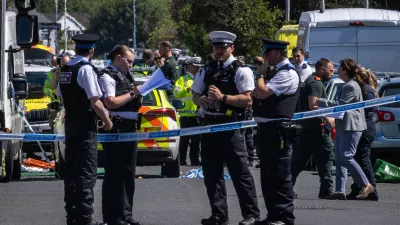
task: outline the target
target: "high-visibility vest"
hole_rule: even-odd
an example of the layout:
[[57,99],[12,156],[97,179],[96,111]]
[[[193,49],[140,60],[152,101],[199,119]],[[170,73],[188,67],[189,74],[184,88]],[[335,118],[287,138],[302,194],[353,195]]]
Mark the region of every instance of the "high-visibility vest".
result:
[[186,74],[182,76],[175,82],[175,87],[173,92],[174,98],[185,102],[185,107],[181,109],[178,110],[180,116],[185,117],[192,117],[197,115],[197,105],[193,102],[192,98],[193,96],[191,92],[192,91],[188,91],[188,88],[192,86],[193,82],[193,80],[190,76],[189,74]]

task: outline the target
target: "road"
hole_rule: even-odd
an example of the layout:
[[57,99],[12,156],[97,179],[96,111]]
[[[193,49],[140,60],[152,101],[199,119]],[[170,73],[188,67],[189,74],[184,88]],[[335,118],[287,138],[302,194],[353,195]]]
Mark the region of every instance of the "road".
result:
[[[160,167],[138,167],[138,176],[135,197],[134,214],[137,219],[147,225],[175,225],[200,224],[200,219],[211,215],[202,179],[172,179],[159,177]],[[318,188],[318,176],[312,172],[303,172],[299,178],[295,190],[301,197],[295,200],[296,225],[332,225],[345,224],[360,225],[371,224],[398,225],[400,220],[400,194],[399,190],[400,184],[378,184],[380,202],[357,201],[321,200],[317,198]],[[51,177],[36,177],[34,178],[23,178],[22,180],[5,184],[0,184],[0,225],[54,225],[65,224],[64,216],[63,187],[63,182]],[[231,180],[227,181],[229,209],[231,224],[237,224],[241,219],[238,201]],[[101,220],[101,189],[102,179],[100,175],[95,188],[95,219]],[[259,169],[251,169],[256,180],[260,210],[265,219],[266,210],[261,191]],[[182,167],[182,173],[194,168],[192,167]]]

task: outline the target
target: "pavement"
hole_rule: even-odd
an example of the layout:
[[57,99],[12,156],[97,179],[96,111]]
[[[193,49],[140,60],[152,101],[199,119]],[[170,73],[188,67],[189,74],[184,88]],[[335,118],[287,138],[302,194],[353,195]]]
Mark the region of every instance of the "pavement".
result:
[[[134,204],[134,217],[145,225],[175,225],[200,224],[201,219],[210,216],[210,209],[204,185],[202,179],[174,179],[160,177],[160,166],[152,166],[150,167],[138,167],[137,172],[136,188]],[[363,225],[367,224],[394,225],[400,224],[400,194],[399,190],[400,184],[377,184],[380,197],[379,202],[360,201],[321,200],[317,198],[319,183],[317,173],[306,171],[301,174],[295,187],[295,191],[301,196],[295,200],[296,225],[335,225],[342,224]],[[63,197],[63,182],[50,176],[34,177],[24,177],[20,180],[9,183],[0,183],[0,225],[54,225],[65,224],[65,215]],[[240,210],[237,197],[231,180],[226,180],[227,188],[230,220],[232,224],[237,224],[241,219]],[[101,194],[102,176],[100,175],[95,188],[94,219],[102,221],[101,210]],[[255,178],[260,210],[264,219],[267,213],[261,191],[259,170],[252,167],[252,173]],[[196,167],[183,166],[181,170],[183,174]],[[350,188],[351,176],[347,184]]]

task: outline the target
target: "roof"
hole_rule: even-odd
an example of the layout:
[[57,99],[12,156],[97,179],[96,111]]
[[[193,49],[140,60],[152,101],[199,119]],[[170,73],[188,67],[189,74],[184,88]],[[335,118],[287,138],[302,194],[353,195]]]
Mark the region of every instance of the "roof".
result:
[[297,32],[298,28],[298,27],[297,23],[296,25],[283,25],[282,28],[279,29],[278,32],[286,32],[284,31],[289,32]]
[[34,15],[38,16],[38,23],[50,23],[54,22],[52,21],[45,16],[45,14],[39,12],[35,9],[29,12],[30,15]]
[[[67,12],[66,15],[67,19],[69,20],[82,30],[86,30],[87,29],[81,22],[76,19],[78,18],[76,18]],[[60,23],[62,27],[64,25],[63,20],[64,14],[61,14],[57,21],[57,23]],[[78,17],[83,18],[82,16],[78,16]],[[78,15],[77,13],[76,15]]]
[[342,21],[347,20],[387,20],[396,21],[400,20],[400,13],[399,11],[379,9],[355,8],[340,8],[338,9],[327,9],[322,14],[319,10],[304,12],[303,11],[300,18],[300,23],[302,21],[315,22]]
[[39,65],[31,64],[29,65],[25,64],[24,67],[25,72],[48,72],[53,68],[49,66]]

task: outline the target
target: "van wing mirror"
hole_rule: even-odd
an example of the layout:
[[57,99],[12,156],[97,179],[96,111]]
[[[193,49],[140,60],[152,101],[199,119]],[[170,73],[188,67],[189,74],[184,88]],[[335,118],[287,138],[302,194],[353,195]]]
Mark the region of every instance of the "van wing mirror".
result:
[[36,8],[35,4],[35,0],[14,0],[15,4],[15,7],[19,10],[25,11],[29,11],[34,9]]
[[28,96],[28,86],[27,79],[26,75],[25,75],[21,73],[18,73],[13,75],[12,82],[14,89],[15,99],[26,99]]
[[18,45],[22,48],[28,48],[34,45],[39,44],[39,40],[38,21],[38,17],[36,16],[28,15],[24,15],[18,14],[17,17],[17,32],[16,30],[17,38],[17,45]]
[[308,59],[309,59],[310,55],[310,53],[307,49],[305,52],[305,58]]

